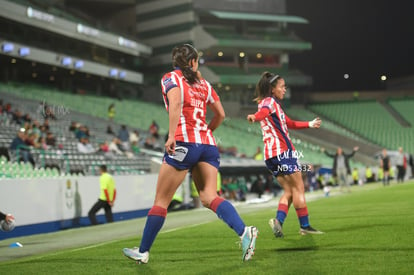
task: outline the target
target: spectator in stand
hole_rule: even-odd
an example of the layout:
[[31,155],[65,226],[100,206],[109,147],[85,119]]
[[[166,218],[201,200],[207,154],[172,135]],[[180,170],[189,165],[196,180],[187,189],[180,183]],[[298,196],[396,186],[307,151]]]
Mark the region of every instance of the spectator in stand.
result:
[[20,125],[23,123],[23,115],[21,111],[17,109],[12,113],[12,123],[14,123]]
[[22,128],[24,128],[27,135],[29,135],[30,131],[31,133],[32,125],[28,122],[23,122]]
[[89,139],[91,136],[91,134],[89,128],[85,125],[84,124],[85,132],[86,135]]
[[95,148],[90,143],[88,138],[86,137],[82,137],[78,143],[77,146],[79,152],[82,153],[87,154],[96,152]]
[[50,147],[55,147],[56,145],[56,138],[54,137],[53,133],[49,131],[48,133],[47,131],[46,140],[46,144]]
[[138,143],[140,139],[139,132],[138,130],[135,130],[131,133],[130,134],[129,140],[131,144],[138,144]]
[[32,120],[29,114],[25,114],[23,117],[23,122],[26,123],[26,122],[30,124],[32,121]]
[[129,139],[131,146],[131,150],[136,154],[140,152],[139,145],[139,141],[140,139],[138,130],[134,130],[130,135],[130,141]]
[[46,137],[47,131],[44,125],[40,125],[39,129],[40,131],[40,137]]
[[159,127],[155,120],[153,120],[149,128],[149,131],[151,135],[157,139],[159,138],[159,135],[158,130],[159,132]]
[[109,152],[114,153],[112,154],[122,155],[123,153],[123,151],[119,148],[121,147],[121,143],[119,139],[116,137],[114,137],[109,145]]
[[26,162],[30,162],[34,168],[35,166],[35,162],[30,152],[30,148],[27,146],[26,142],[27,136],[25,132],[24,128],[23,128],[18,131],[17,135],[12,141],[10,145],[9,149],[16,154],[17,161],[21,161],[22,159],[26,164]]
[[115,104],[113,103],[109,105],[108,110],[108,119],[112,122],[115,116],[116,111],[115,108]]
[[71,132],[75,132],[78,127],[78,125],[76,121],[72,121],[69,127],[69,131]]
[[75,132],[75,137],[79,140],[83,137],[87,137],[89,136],[87,132],[87,128],[84,126],[82,125],[81,124]]
[[109,151],[109,145],[107,141],[100,143],[99,146],[99,152],[106,153],[110,152]]
[[115,155],[124,155],[128,157],[129,158],[133,158],[133,153],[128,150],[125,150],[122,145],[121,141],[117,138],[115,137],[109,145],[109,151],[107,155],[109,157]]
[[118,134],[118,137],[122,144],[124,150],[129,150],[130,145],[129,142],[130,135],[126,125],[121,125],[121,129],[120,127]]
[[27,145],[37,149],[40,149],[41,147],[41,145],[37,136],[35,135],[37,134],[32,133],[30,134],[29,134],[26,140],[26,143]]
[[44,119],[43,125],[47,132],[48,131],[50,130],[49,120],[48,119]]
[[47,104],[45,101],[40,103],[42,104],[43,102],[43,113],[42,113],[44,118],[47,119],[51,119],[55,120],[56,119],[53,108],[48,105]]
[[4,106],[4,110],[9,114],[12,114],[12,108],[10,103],[6,103]]
[[4,109],[3,105],[0,102],[0,124],[7,124],[8,122],[8,117],[7,113]]
[[108,125],[106,133],[112,135],[116,136],[114,135],[116,135],[111,126],[109,125]]
[[154,137],[151,135],[150,135],[146,137],[145,142],[144,144],[145,148],[150,149],[154,149],[154,145],[156,141],[155,137]]
[[40,124],[38,120],[33,120],[32,125],[31,132],[29,133],[32,133],[36,135],[38,139],[41,135]]
[[46,142],[46,138],[45,137],[41,137],[39,138],[40,148],[44,150],[48,150],[49,148],[49,147]]

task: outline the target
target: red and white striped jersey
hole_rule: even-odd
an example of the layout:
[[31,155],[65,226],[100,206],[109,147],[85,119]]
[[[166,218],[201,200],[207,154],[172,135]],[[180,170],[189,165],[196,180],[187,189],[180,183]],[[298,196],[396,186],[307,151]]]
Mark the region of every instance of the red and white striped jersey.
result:
[[295,148],[289,136],[288,128],[296,129],[307,128],[309,127],[309,121],[296,121],[289,119],[277,101],[272,97],[266,97],[259,102],[257,115],[262,109],[269,109],[269,114],[260,121],[263,136],[264,146],[264,156],[266,160],[277,156],[286,151],[295,151]]
[[175,87],[180,88],[181,94],[181,111],[180,118],[177,129],[175,133],[175,137],[176,141],[180,141],[194,143],[216,145],[216,143],[211,131],[208,127],[206,120],[207,105],[208,105],[220,100],[218,95],[208,82],[204,79],[191,85],[188,83],[180,70],[175,70],[164,75],[161,81],[162,91],[165,106],[168,112],[169,107],[167,95],[168,91]]

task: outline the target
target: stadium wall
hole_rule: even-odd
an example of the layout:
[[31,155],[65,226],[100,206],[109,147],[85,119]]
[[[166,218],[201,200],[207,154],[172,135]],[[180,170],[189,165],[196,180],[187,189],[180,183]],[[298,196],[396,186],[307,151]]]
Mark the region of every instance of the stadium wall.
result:
[[[88,211],[98,199],[100,190],[99,177],[89,176],[85,177],[70,177],[55,179],[1,179],[2,188],[1,211],[12,213],[16,219],[16,228],[10,232],[0,232],[0,240],[20,236],[52,232],[60,230],[90,225],[88,217]],[[118,221],[146,216],[148,210],[152,206],[156,188],[157,174],[134,176],[114,176],[117,189],[117,197],[113,208],[114,222]],[[102,209],[97,215],[98,223],[106,222]],[[189,190],[189,186],[184,184],[180,191]],[[184,194],[184,202],[188,201],[190,194]]]

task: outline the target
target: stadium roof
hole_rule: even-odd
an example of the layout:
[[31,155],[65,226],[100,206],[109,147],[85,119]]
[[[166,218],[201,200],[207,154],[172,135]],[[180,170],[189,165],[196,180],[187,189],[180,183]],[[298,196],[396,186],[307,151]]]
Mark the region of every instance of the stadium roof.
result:
[[274,15],[266,14],[248,13],[237,12],[215,11],[210,11],[210,13],[217,17],[221,19],[235,19],[240,20],[259,21],[280,22],[293,23],[297,23],[306,24],[310,22],[304,18],[296,16],[284,15]]

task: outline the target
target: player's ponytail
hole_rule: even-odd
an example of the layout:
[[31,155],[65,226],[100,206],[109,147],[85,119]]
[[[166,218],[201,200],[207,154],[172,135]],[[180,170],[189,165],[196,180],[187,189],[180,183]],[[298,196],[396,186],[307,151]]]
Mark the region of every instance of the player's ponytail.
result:
[[262,99],[267,97],[272,96],[272,87],[276,86],[277,82],[277,81],[282,78],[278,75],[276,75],[267,71],[265,71],[256,85],[255,92],[255,96],[256,96],[253,101],[257,103],[259,103]]
[[192,46],[189,44],[186,44],[175,47],[172,52],[172,59],[173,67],[176,68],[178,67],[182,72],[184,76],[190,84],[193,84],[198,81],[197,72],[194,72],[191,66],[190,65],[191,60],[198,60],[198,53],[196,49]]

